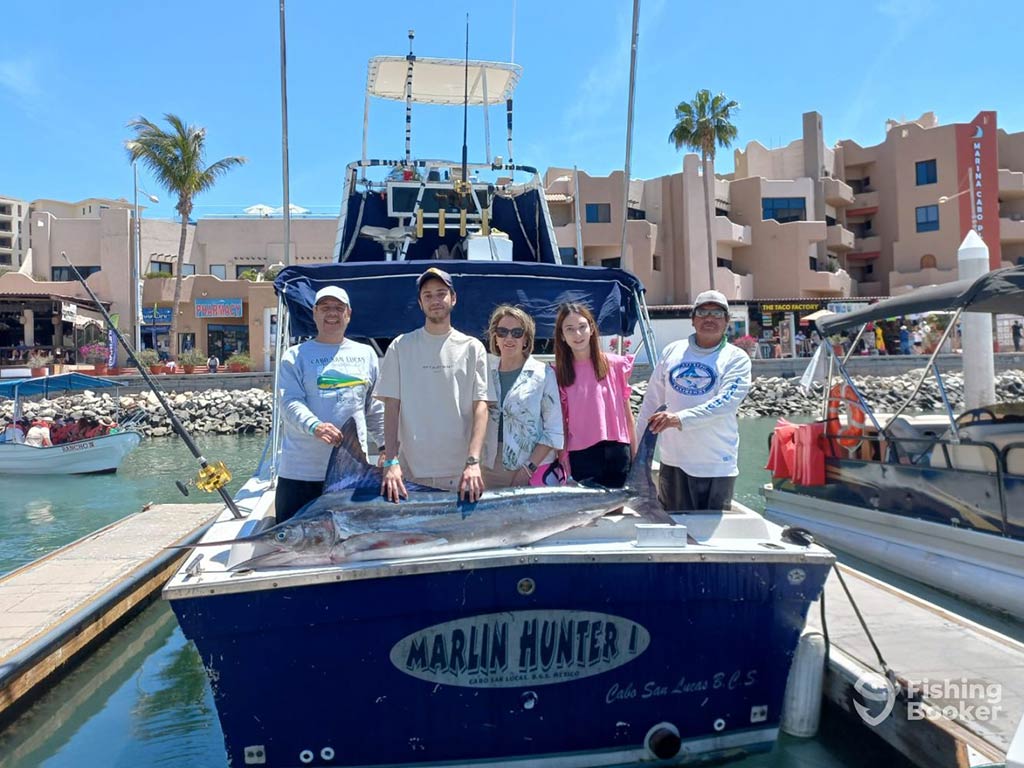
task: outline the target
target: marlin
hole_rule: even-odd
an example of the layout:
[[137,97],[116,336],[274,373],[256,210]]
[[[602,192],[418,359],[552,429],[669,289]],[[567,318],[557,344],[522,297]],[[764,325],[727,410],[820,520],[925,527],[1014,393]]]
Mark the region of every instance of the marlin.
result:
[[234,566],[231,570],[249,570],[263,567],[312,566],[357,561],[440,554],[529,545],[547,537],[586,524],[627,504],[650,522],[672,523],[658,500],[650,472],[656,436],[647,429],[623,489],[584,485],[552,487],[519,487],[485,492],[475,503],[466,502],[453,493],[406,482],[408,498],[394,504],[380,495],[382,471],[368,463],[352,418],[342,427],[343,441],[333,450],[325,482],[325,493],[288,520],[260,533],[230,541],[202,543],[208,545],[248,542],[256,545],[256,556]]

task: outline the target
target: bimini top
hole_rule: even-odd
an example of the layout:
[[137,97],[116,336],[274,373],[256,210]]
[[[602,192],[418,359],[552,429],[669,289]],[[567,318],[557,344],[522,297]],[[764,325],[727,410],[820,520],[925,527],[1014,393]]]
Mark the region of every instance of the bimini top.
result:
[[817,325],[823,334],[828,335],[859,326],[867,322],[935,311],[951,311],[962,309],[966,311],[995,314],[1024,314],[1024,265],[992,271],[974,280],[962,280],[940,285],[923,287],[902,295],[878,302],[852,312],[834,315],[818,320]]
[[288,304],[291,333],[295,336],[315,336],[312,308],[315,292],[326,285],[342,285],[351,297],[352,317],[347,335],[358,338],[391,338],[423,326],[423,315],[418,305],[416,278],[430,266],[440,267],[452,276],[457,302],[452,314],[453,326],[470,335],[483,336],[492,310],[501,303],[515,304],[531,314],[537,325],[537,338],[553,338],[558,307],[565,302],[585,303],[593,312],[602,335],[631,335],[638,319],[642,282],[622,269],[557,265],[531,262],[451,261],[417,261],[344,263],[286,267],[275,278],[275,288]]
[[[413,63],[412,102],[461,106],[464,102],[466,61],[462,60],[416,57]],[[478,61],[470,60],[468,64],[468,105],[475,106],[485,105],[485,90],[487,104],[504,103],[512,94],[521,76],[522,68],[512,63]],[[368,67],[367,93],[378,98],[402,101],[406,100],[406,80],[409,62],[405,56],[378,56],[370,59]]]
[[109,387],[119,387],[118,382],[74,372],[43,377],[9,380],[0,382],[0,397],[12,398],[39,395],[47,396],[53,393],[62,393]]

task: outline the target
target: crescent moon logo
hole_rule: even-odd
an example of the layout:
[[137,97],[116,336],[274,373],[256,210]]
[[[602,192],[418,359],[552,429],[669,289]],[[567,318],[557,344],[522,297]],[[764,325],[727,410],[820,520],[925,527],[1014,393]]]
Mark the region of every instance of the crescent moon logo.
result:
[[984,134],[982,126],[978,125],[980,126],[976,126],[976,133],[975,133],[973,138],[982,138]]

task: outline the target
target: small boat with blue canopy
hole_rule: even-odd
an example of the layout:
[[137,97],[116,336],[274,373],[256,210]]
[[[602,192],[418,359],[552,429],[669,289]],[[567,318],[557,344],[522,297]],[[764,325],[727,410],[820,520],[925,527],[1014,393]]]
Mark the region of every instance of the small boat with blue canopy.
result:
[[[107,434],[70,441],[46,447],[36,447],[12,441],[0,442],[0,474],[20,475],[82,474],[112,473],[117,471],[125,457],[141,443],[141,434],[124,423]],[[14,400],[14,420],[21,416],[23,398],[32,397],[48,398],[75,392],[119,387],[117,382],[76,372],[42,377],[0,381],[0,397]]]

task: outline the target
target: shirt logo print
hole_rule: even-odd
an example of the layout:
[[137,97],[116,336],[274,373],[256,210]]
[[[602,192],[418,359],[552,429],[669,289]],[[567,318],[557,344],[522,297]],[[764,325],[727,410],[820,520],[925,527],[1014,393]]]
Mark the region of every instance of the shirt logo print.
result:
[[671,370],[668,377],[669,382],[673,389],[684,395],[695,396],[706,394],[713,389],[717,381],[717,372],[709,366],[700,362],[684,361]]

